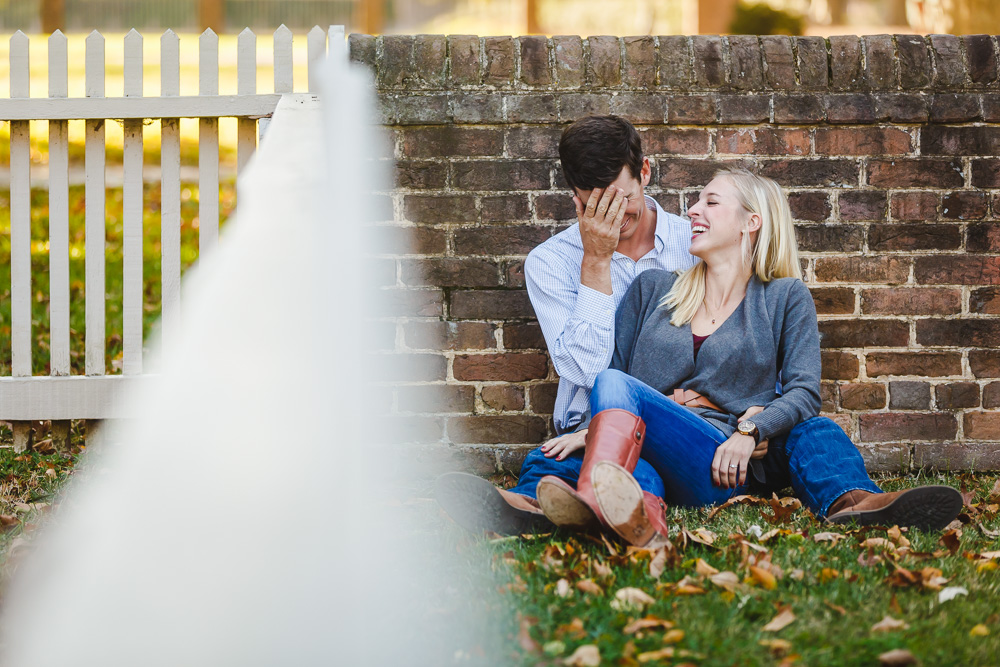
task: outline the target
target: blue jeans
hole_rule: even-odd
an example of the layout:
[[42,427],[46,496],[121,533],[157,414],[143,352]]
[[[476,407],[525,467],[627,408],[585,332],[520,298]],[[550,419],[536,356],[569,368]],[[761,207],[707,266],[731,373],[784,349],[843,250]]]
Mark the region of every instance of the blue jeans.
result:
[[728,438],[724,433],[689,409],[677,404],[655,389],[620,371],[608,369],[599,374],[591,393],[591,408],[594,415],[606,409],[624,409],[640,417],[647,424],[642,456],[662,479],[665,489],[664,499],[671,505],[703,506],[722,502],[735,495],[747,493],[767,496],[790,485],[799,499],[817,516],[824,516],[834,500],[852,489],[878,493],[882,492],[868,477],[863,460],[854,445],[835,422],[826,418],[813,418],[799,424],[789,434],[770,439],[767,455],[762,460],[763,480],[753,479],[733,490],[714,486],[711,477],[711,466],[716,448]]

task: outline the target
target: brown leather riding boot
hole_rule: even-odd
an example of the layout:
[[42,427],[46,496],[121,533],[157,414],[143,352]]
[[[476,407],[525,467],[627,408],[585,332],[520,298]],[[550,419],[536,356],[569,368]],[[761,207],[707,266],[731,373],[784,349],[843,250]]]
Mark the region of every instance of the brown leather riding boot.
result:
[[923,530],[941,530],[959,515],[963,505],[961,494],[950,486],[930,485],[906,490],[887,493],[872,493],[860,490],[849,491],[838,498],[832,503],[827,513],[827,522],[841,524],[856,522],[861,525],[910,526]]
[[602,522],[600,511],[593,489],[591,474],[595,464],[602,461],[611,461],[630,471],[634,470],[639,458],[645,433],[645,424],[641,418],[625,410],[611,409],[602,411],[593,417],[588,428],[584,457],[576,489],[554,476],[543,477],[538,483],[537,492],[538,501],[546,517],[558,526],[581,528],[595,526]]
[[592,474],[595,494],[604,520],[623,540],[635,546],[652,548],[666,541],[668,534],[668,525],[666,519],[666,504],[661,498],[642,489],[631,473],[622,467],[610,462],[599,462],[594,467]]

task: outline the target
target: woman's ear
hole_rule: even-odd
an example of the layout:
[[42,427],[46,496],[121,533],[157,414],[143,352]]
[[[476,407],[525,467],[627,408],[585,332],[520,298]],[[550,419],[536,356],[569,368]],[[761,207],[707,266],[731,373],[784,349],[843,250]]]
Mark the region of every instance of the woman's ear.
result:
[[751,233],[759,231],[762,225],[762,220],[759,214],[755,213],[750,213],[748,221],[746,230]]

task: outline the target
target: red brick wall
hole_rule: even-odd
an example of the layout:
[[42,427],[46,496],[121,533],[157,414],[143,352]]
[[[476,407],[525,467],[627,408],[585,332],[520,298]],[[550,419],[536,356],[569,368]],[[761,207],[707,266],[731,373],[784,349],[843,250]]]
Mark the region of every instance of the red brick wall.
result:
[[410,252],[385,258],[387,283],[406,306],[407,317],[387,327],[385,346],[416,361],[397,388],[386,387],[381,398],[415,441],[448,443],[476,471],[516,467],[525,450],[549,437],[556,379],[524,288],[523,259],[531,248],[573,222],[573,208],[560,174],[555,146],[564,124],[588,113],[619,113],[639,126],[654,172],[649,192],[668,210],[680,214],[720,164],[753,166],[788,187],[807,275],[820,315],[824,366],[823,407],[856,440],[872,468],[1000,469],[1000,89],[997,42],[989,36],[760,37],[574,37],[350,36],[351,58],[372,67],[395,161],[394,220],[388,231],[410,234]]

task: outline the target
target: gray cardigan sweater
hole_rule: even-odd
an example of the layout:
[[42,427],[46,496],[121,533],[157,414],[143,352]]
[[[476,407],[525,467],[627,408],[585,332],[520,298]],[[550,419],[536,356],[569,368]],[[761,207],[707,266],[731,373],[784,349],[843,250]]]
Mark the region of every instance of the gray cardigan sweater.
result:
[[[623,298],[616,315],[616,347],[610,368],[621,370],[668,395],[676,388],[692,389],[707,397],[725,412],[701,408],[694,409],[728,436],[734,432],[738,417],[754,404],[766,408],[752,418],[764,440],[787,433],[797,424],[818,414],[820,406],[820,357],[818,328],[814,303],[803,281],[789,277],[763,283],[755,276],[749,281],[743,302],[703,344],[695,361],[690,323],[678,328],[669,322],[673,310],[657,307],[677,279],[674,273],[661,270],[648,270],[639,275]],[[782,395],[774,390],[780,373]]]

